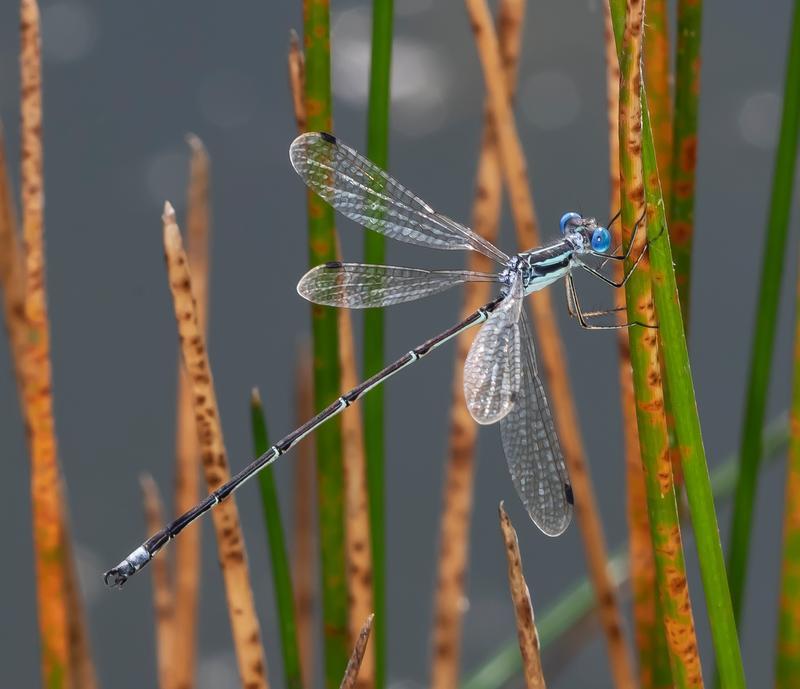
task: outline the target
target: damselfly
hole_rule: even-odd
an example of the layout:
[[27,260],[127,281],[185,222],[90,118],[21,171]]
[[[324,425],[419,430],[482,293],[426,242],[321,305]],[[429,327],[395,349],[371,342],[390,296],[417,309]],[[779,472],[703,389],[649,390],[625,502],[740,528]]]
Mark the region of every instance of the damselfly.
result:
[[[169,540],[320,426],[393,375],[469,328],[485,323],[475,338],[464,366],[464,394],[471,416],[480,424],[499,423],[503,448],[515,488],[535,524],[547,535],[557,536],[567,528],[572,516],[573,493],[537,367],[532,336],[523,305],[524,297],[564,277],[569,313],[586,329],[610,329],[634,324],[594,324],[592,320],[611,311],[582,312],[571,273],[579,267],[615,287],[622,287],[642,258],[646,245],[622,280],[616,282],[600,271],[608,260],[624,261],[630,256],[633,240],[624,255],[609,254],[611,232],[591,218],[568,212],[560,220],[561,238],[546,245],[510,257],[473,231],[436,211],[364,157],[326,133],[307,133],[297,138],[290,147],[291,164],[309,187],[341,213],[367,228],[403,242],[439,249],[477,251],[500,265],[496,273],[449,270],[430,271],[422,269],[335,262],[318,266],[304,275],[297,288],[301,296],[317,304],[351,308],[381,307],[422,298],[470,281],[499,283],[499,295],[459,323],[413,349],[330,404],[308,422],[294,430],[189,511],[157,533],[105,574],[106,583],[119,586],[144,566]],[[589,257],[604,259],[600,265],[590,265]]]

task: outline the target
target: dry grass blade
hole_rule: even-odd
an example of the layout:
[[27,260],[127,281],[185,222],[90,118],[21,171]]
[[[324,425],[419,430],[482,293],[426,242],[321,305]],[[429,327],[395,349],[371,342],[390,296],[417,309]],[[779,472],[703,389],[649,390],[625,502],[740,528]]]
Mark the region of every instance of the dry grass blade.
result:
[[[615,590],[606,567],[608,557],[601,523],[586,463],[576,410],[569,383],[563,347],[554,325],[556,321],[549,292],[544,289],[533,296],[533,313],[539,340],[543,369],[549,383],[557,428],[570,474],[576,499],[575,506],[593,585],[596,593],[616,686],[620,689],[632,688],[636,686],[631,658],[625,643],[621,615]],[[529,185],[527,166],[518,137],[513,114],[508,100],[497,40],[486,0],[466,0],[497,130],[501,161],[509,194],[520,248],[528,249],[539,244],[538,224]]]
[[68,603],[68,624],[71,682],[71,687],[82,689],[96,689],[98,685],[96,671],[92,657],[91,651],[87,617],[83,601],[76,567],[75,554],[70,535],[71,531],[69,521],[65,515],[64,555],[66,562],[66,579],[64,584]]
[[[312,435],[301,442],[297,449],[298,455],[294,463],[294,513],[295,545],[293,561],[293,571],[297,631],[303,677],[312,678],[312,661],[313,641],[312,618],[314,598],[313,568],[314,532],[312,508],[314,504],[312,485],[315,454]],[[291,30],[288,57],[289,82],[297,129],[301,133],[306,130],[305,87],[305,61],[297,33]],[[314,415],[311,369],[313,365],[310,352],[304,349],[299,358],[297,381],[297,419],[301,423]]]
[[529,590],[524,577],[517,536],[516,532],[501,502],[499,508],[499,515],[508,565],[509,584],[515,612],[520,650],[523,661],[523,671],[527,689],[544,689],[546,685],[542,671],[539,637],[535,624]]
[[[344,457],[346,517],[346,538],[350,635],[355,640],[360,630],[358,620],[363,620],[371,614],[373,600],[372,581],[372,566],[366,481],[365,454],[362,422],[359,407],[351,407],[342,415],[342,440]],[[355,348],[351,315],[349,309],[338,309],[340,365],[343,393],[354,387],[359,383],[355,361]],[[356,686],[368,687],[373,685],[374,653],[367,649]]]
[[[3,293],[4,318],[11,348],[12,360],[21,401],[24,387],[22,366],[24,344],[26,340],[27,326],[25,318],[25,266],[19,236],[12,191],[5,153],[2,126],[0,122],[0,289]],[[70,668],[72,675],[72,686],[84,689],[94,689],[97,685],[96,674],[91,654],[87,620],[79,585],[67,514],[62,511],[65,570],[65,593],[67,600]]]
[[[173,207],[167,202],[164,212],[164,244],[169,278],[184,364],[189,378],[199,437],[202,463],[209,492],[215,490],[230,479],[227,459],[209,361],[193,295],[187,255],[184,250]],[[268,685],[265,660],[250,580],[246,551],[235,501],[232,496],[212,510],[212,517],[217,538],[219,560],[223,574],[233,639],[242,684],[250,689],[266,689]]]
[[[173,642],[175,689],[190,689],[194,685],[198,599],[201,567],[201,528],[199,523],[189,526],[175,544],[174,608],[175,628],[181,630]],[[192,276],[192,288],[195,298],[198,319],[202,329],[206,331],[208,304],[210,211],[209,206],[209,159],[201,140],[194,135],[188,135],[187,140],[191,150],[190,177],[187,198],[187,221],[188,253]],[[189,382],[179,356],[179,373],[177,401],[175,508],[176,515],[183,514],[199,501],[200,451]]]
[[365,653],[371,632],[374,615],[370,614],[366,621],[361,628],[358,634],[352,654],[347,664],[343,679],[340,685],[340,689],[353,689],[356,685],[359,672]]
[[[621,407],[625,455],[627,499],[626,504],[629,533],[628,545],[633,606],[633,622],[638,661],[640,689],[647,689],[664,686],[662,678],[669,684],[671,678],[668,662],[664,668],[662,661],[666,660],[665,639],[657,605],[655,564],[651,540],[644,480],[637,427],[628,330],[621,328],[618,332]],[[619,211],[621,187],[619,157],[619,100],[620,74],[609,4],[604,2],[604,35],[605,43],[609,133],[610,217]],[[627,321],[625,294],[623,290],[614,290],[615,307],[623,309],[618,314],[619,323]],[[614,246],[622,245],[621,223],[615,223]],[[615,279],[620,280],[624,271],[623,266],[615,264],[616,272]],[[662,46],[649,46],[660,57]]]
[[290,30],[290,43],[288,55],[288,66],[293,109],[298,131],[302,133],[306,131],[306,115],[304,94],[305,90],[305,62],[298,35],[294,30]]
[[0,287],[3,293],[3,302],[4,314],[17,380],[21,390],[22,373],[21,368],[26,329],[25,314],[24,274],[25,266],[19,237],[11,184],[8,173],[2,125],[0,123]]
[[[293,483],[293,515],[294,547],[292,555],[293,587],[295,598],[295,612],[299,650],[303,677],[313,678],[313,658],[314,638],[313,619],[315,568],[314,555],[315,550],[313,505],[314,459],[313,435],[303,439],[295,448]],[[307,347],[302,347],[296,367],[296,415],[299,425],[314,415],[311,371],[312,367],[311,357]]]
[[43,685],[49,688],[69,686],[71,675],[69,660],[68,602],[65,587],[67,565],[63,547],[65,535],[61,480],[58,462],[53,410],[50,340],[45,284],[43,160],[42,130],[41,57],[39,11],[35,0],[21,0],[21,107],[22,119],[21,138],[22,160],[21,176],[25,290],[24,303],[26,334],[21,354],[22,394],[30,454],[34,544],[36,565],[38,611]]
[[[156,633],[156,651],[159,685],[160,689],[172,689],[175,685],[174,670],[174,639],[187,631],[174,626],[174,602],[167,557],[154,559],[152,564],[153,598]],[[145,474],[140,477],[147,535],[157,532],[163,526],[165,513],[162,500],[157,485],[151,475]],[[174,634],[174,629],[181,629],[181,634]]]
[[[435,603],[431,684],[434,689],[454,689],[458,682],[465,574],[467,568],[474,471],[474,459],[477,428],[466,407],[463,391],[463,367],[475,333],[466,330],[457,340],[453,379],[453,399],[450,415],[450,436],[439,541],[439,554]],[[487,104],[485,110],[472,219],[474,232],[494,243],[498,234],[502,197],[502,181],[496,136]],[[499,9],[499,39],[506,77],[513,91],[516,77],[525,6],[524,0],[502,0]],[[472,281],[464,286],[463,318],[490,300],[491,284]],[[477,252],[469,252],[467,270],[491,272],[490,260]]]

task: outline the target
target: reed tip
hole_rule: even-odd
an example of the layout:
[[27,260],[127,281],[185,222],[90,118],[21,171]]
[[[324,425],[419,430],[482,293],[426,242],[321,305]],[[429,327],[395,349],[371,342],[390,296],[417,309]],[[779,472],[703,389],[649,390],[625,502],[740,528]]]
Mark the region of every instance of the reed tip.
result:
[[193,154],[205,154],[206,150],[205,146],[201,138],[197,135],[192,132],[188,132],[185,136],[185,140],[191,150]]

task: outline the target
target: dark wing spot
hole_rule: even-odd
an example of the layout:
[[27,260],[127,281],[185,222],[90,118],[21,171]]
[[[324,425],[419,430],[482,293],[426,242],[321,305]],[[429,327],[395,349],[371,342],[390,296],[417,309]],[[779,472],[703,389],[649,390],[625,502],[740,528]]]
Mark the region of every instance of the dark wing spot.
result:
[[564,486],[565,496],[567,501],[570,505],[574,505],[574,497],[572,488],[569,483],[565,483]]
[[336,144],[338,142],[337,141],[336,137],[331,134],[327,132],[320,132],[320,135],[322,139],[328,143],[332,144]]
[[331,261],[323,264],[326,269],[337,269],[341,268],[343,264],[341,262],[337,261]]

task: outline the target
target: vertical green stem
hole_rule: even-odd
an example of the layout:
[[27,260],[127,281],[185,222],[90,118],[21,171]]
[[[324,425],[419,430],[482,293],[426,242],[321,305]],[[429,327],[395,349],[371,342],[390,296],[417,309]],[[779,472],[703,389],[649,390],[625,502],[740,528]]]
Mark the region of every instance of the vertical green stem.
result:
[[[650,210],[652,221],[648,225],[648,250],[651,266],[652,291],[659,324],[659,337],[663,354],[665,381],[669,387],[675,423],[675,428],[695,535],[699,561],[717,662],[723,686],[727,689],[738,689],[745,686],[744,674],[713,500],[689,360],[682,315],[680,309],[663,197]],[[644,178],[657,177],[656,157],[646,98],[642,91],[642,157]],[[612,17],[616,23],[621,15],[622,0],[612,0]],[[615,24],[615,36],[622,34]]]
[[[375,653],[375,688],[380,689],[385,685],[386,616],[385,611],[385,528],[384,503],[384,387],[377,387],[363,402],[365,444],[370,521],[371,547],[373,563],[373,602],[375,613],[372,645]],[[370,76],[367,147],[367,156],[384,170],[388,163],[391,57],[393,13],[393,0],[373,0],[372,54]],[[364,315],[364,376],[371,376],[384,366],[384,309],[368,309]],[[364,255],[366,263],[385,264],[385,238],[381,234],[369,231],[365,233]]]
[[800,590],[800,279],[798,279],[796,294],[795,315],[795,332],[793,385],[790,432],[790,446],[787,469],[783,529],[783,543],[780,600],[775,679],[775,689],[789,689],[800,686]]
[[[325,678],[327,689],[336,689],[349,656],[347,605],[347,591],[345,575],[344,492],[341,433],[340,422],[336,417],[318,429],[316,435],[319,533],[321,553],[322,596],[325,660]],[[304,28],[306,59],[306,75],[305,88],[308,131],[330,131],[332,123],[331,108],[329,0],[304,0]],[[322,408],[340,395],[337,318],[334,308],[311,305],[312,323],[315,407]],[[336,259],[333,209],[318,196],[308,190],[309,264],[314,266]]]
[[[673,641],[667,646],[672,686],[684,688],[702,687],[702,676],[688,588],[669,448],[657,332],[656,328],[632,327],[628,332],[639,441],[646,493],[649,528],[655,562],[659,607],[664,627],[660,631]],[[619,132],[620,167],[622,184],[622,226],[628,231],[641,221],[645,207],[653,209],[660,195],[657,172],[647,176],[643,174],[641,120],[641,95],[643,91],[641,72],[643,3],[629,2],[622,48],[618,53],[621,74]],[[650,261],[645,256],[627,282],[626,293],[628,320],[654,324]],[[635,256],[646,248],[640,237],[624,235],[624,243],[635,242]],[[633,269],[630,260],[625,270]],[[652,211],[647,219],[648,225],[653,215]]]
[[[669,228],[672,245],[678,291],[685,326],[688,325],[692,245],[694,226],[695,188],[697,149],[698,108],[700,88],[700,52],[701,44],[702,0],[678,0],[678,13],[676,63],[675,106],[672,138],[673,142],[669,207]],[[669,168],[661,167],[665,174],[669,174]]]
[[761,456],[760,429],[764,420],[777,322],[777,314],[789,222],[800,120],[800,1],[795,0],[786,70],[782,120],[776,158],[769,215],[766,232],[759,292],[753,337],[748,385],[740,448],[741,469],[735,495],[728,565],[734,614],[739,619],[744,592],[754,501],[756,492],[758,468]]
[[[267,465],[258,475],[263,512],[268,539],[283,658],[283,663],[287,689],[302,689],[303,685],[294,609],[294,601],[288,554],[286,548],[276,485],[272,467]],[[260,456],[269,449],[267,430],[261,400],[257,389],[253,389],[250,406],[254,452],[254,456]]]

